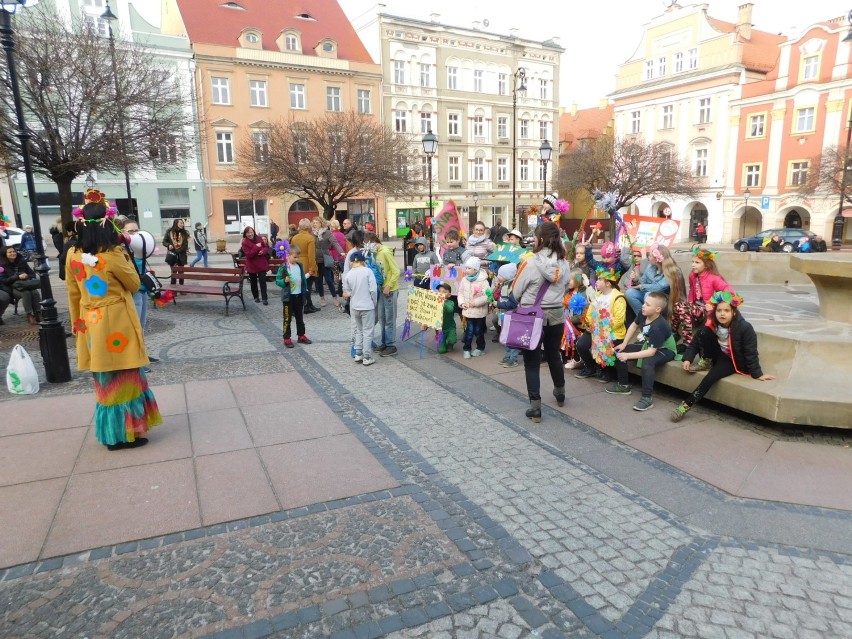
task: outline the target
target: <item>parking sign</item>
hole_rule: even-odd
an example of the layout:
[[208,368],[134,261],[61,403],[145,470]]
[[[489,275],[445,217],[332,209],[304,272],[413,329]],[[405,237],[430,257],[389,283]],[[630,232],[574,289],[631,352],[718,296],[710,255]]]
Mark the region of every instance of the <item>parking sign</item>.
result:
[[761,199],[761,209],[767,210],[770,206],[770,197],[768,196],[762,196]]

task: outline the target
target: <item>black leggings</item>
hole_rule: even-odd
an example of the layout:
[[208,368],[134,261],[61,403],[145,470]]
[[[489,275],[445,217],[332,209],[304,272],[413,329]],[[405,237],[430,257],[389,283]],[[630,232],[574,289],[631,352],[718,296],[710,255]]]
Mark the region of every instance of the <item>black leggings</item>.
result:
[[735,373],[736,371],[731,355],[723,353],[715,335],[708,339],[702,339],[700,346],[706,358],[711,358],[713,362],[712,366],[698,386],[686,399],[685,403],[691,407],[703,398],[716,382]]
[[[266,272],[260,273],[248,273],[251,291],[254,299],[260,299],[267,300],[267,289]],[[258,285],[260,290],[260,294],[258,291]]]
[[[560,347],[564,329],[564,323],[559,323],[545,326],[543,330],[543,336],[544,354],[550,370],[550,374],[555,388],[564,388],[565,384],[564,369],[562,361],[562,352]],[[541,347],[534,350],[522,350],[523,355],[527,392],[530,400],[541,400],[540,383]]]

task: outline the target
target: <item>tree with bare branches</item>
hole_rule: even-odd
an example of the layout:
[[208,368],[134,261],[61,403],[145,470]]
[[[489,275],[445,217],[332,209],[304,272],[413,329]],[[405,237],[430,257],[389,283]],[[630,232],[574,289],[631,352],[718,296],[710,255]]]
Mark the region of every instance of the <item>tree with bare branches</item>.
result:
[[[16,56],[21,96],[28,128],[32,134],[29,141],[33,171],[57,183],[62,221],[70,220],[73,203],[71,185],[75,179],[92,171],[119,173],[125,170],[164,168],[181,164],[192,143],[192,119],[188,91],[179,86],[174,69],[160,63],[143,45],[116,40],[114,73],[108,41],[79,21],[69,30],[49,6],[16,15]],[[0,82],[0,153],[5,169],[21,171],[20,149],[9,78],[4,68]],[[120,122],[123,126],[125,154],[122,150]],[[119,89],[116,96],[116,75]]]
[[307,121],[294,117],[274,123],[265,131],[243,141],[238,152],[239,160],[236,176],[242,186],[251,181],[256,192],[266,196],[287,194],[311,199],[322,205],[325,218],[333,216],[337,203],[359,195],[381,192],[398,197],[412,197],[424,188],[422,176],[414,168],[418,157],[409,137],[398,134],[372,118],[352,112],[332,113]]
[[558,190],[568,192],[582,188],[590,193],[596,190],[618,193],[617,208],[628,206],[640,197],[653,195],[675,197],[695,196],[700,190],[698,180],[693,176],[687,163],[681,160],[671,145],[659,142],[653,143],[631,138],[615,139],[605,134],[578,148],[567,155],[560,168],[556,183]]
[[834,145],[824,148],[822,153],[819,157],[810,159],[810,165],[805,181],[798,187],[798,193],[805,195],[813,195],[818,193],[838,197],[843,189],[844,202],[852,204],[852,176],[847,174],[847,182],[843,184],[843,176],[844,162],[852,171],[852,156],[847,149]]

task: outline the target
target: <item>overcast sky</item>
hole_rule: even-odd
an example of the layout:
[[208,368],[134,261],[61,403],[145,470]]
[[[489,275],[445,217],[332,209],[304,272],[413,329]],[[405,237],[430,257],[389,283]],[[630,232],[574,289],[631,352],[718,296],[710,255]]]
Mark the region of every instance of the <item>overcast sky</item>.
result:
[[[487,31],[508,35],[510,27],[518,27],[520,37],[544,41],[558,35],[565,50],[561,60],[561,105],[568,107],[575,101],[582,107],[595,106],[598,100],[614,90],[614,80],[619,65],[629,58],[639,44],[643,25],[664,11],[672,0],[595,0],[588,2],[565,0],[431,0],[424,2],[409,0],[384,0],[384,13],[426,20],[431,13],[439,13],[443,24],[470,27],[474,20],[489,21]],[[810,24],[845,15],[852,7],[852,1],[824,0],[755,0],[752,20],[756,29],[796,36]],[[339,0],[344,11],[358,29],[379,11],[379,5],[371,0]],[[746,0],[710,0],[708,12],[711,17],[736,23],[737,7]],[[685,6],[693,3],[682,0],[678,3]]]

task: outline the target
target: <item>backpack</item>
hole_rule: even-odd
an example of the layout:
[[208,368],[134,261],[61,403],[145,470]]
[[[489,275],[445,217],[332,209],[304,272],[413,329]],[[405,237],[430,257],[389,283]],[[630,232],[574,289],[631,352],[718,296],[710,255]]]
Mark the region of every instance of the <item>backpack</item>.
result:
[[376,280],[377,288],[383,288],[384,282],[384,275],[381,267],[376,260],[377,254],[369,251],[366,255],[367,260],[366,264],[373,272]]

